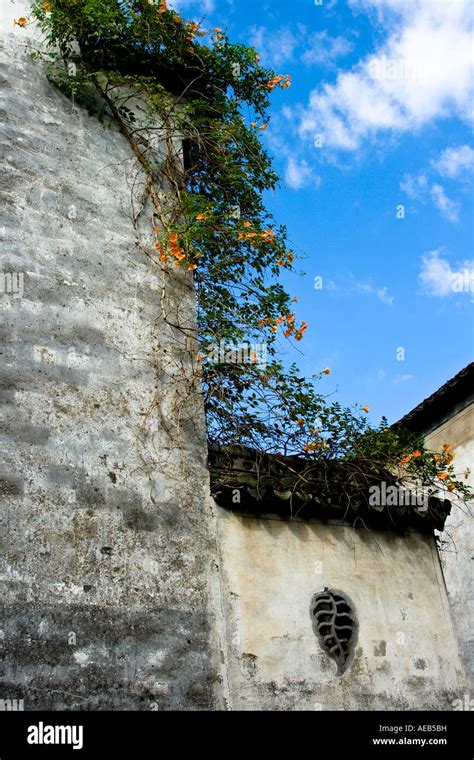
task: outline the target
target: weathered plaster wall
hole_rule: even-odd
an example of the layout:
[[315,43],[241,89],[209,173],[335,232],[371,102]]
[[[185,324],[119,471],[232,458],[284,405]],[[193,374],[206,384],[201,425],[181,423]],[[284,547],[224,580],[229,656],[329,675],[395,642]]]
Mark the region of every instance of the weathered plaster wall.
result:
[[[470,680],[470,693],[474,695],[474,638],[472,621],[474,617],[474,586],[473,571],[474,549],[474,522],[473,518],[474,506],[471,502],[469,506],[455,506],[446,523],[445,530],[441,535],[441,539],[446,541],[440,554],[454,621],[464,661]],[[455,455],[454,466],[458,476],[464,478],[466,471],[470,470],[467,481],[474,490],[474,404],[471,404],[446,422],[431,432],[426,438],[426,445],[433,450],[441,450],[444,443],[452,444]]]
[[[337,524],[323,524],[317,521],[283,520],[271,515],[258,519],[219,510],[219,535],[223,607],[226,624],[226,657],[231,709],[351,709],[450,710],[453,701],[464,694],[465,681],[433,536],[412,533],[406,536]],[[313,631],[310,610],[312,596],[327,586],[346,593],[355,604],[359,625],[358,642],[354,662],[342,676],[335,677],[336,665],[321,648]]]
[[162,270],[137,248],[130,213],[132,187],[138,175],[125,138],[77,109],[48,83],[39,65],[25,53],[20,37],[3,36],[0,63],[2,91],[0,138],[6,166],[2,190],[2,272],[24,273],[24,296],[0,295],[3,317],[0,386],[3,417],[2,546],[5,561],[2,573],[2,698],[24,698],[26,709],[124,709],[208,708],[215,705],[216,670],[210,583],[214,544],[211,539],[202,402],[196,388],[189,338],[194,332],[194,298],[191,278],[172,271],[164,281]]
[[[3,93],[1,142],[6,158],[6,177],[2,189],[2,272],[24,273],[24,297],[0,296],[4,324],[0,392],[3,416],[2,529],[2,682],[0,698],[23,698],[27,709],[146,709],[231,707],[264,709],[443,708],[466,692],[433,539],[413,534],[407,537],[310,522],[242,518],[215,508],[209,497],[202,404],[196,390],[189,338],[195,333],[192,281],[174,271],[167,276],[136,247],[129,203],[137,175],[126,140],[72,105],[48,83],[40,69],[23,51],[20,34],[3,39],[0,62]],[[347,592],[356,604],[360,627],[357,656],[344,677],[334,678],[335,666],[320,649],[312,629],[309,607],[312,595],[327,585]]]

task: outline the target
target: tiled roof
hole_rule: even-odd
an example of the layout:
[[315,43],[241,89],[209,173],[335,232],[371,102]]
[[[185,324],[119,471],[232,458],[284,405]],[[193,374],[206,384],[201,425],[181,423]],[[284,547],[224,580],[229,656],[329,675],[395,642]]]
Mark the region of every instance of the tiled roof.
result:
[[402,426],[416,432],[425,434],[440,424],[455,413],[465,407],[474,400],[474,362],[472,362],[397,422],[394,426]]
[[263,454],[249,449],[224,447],[210,447],[209,452],[209,466],[212,495],[218,505],[231,511],[254,515],[277,514],[284,518],[317,519],[324,522],[335,521],[379,529],[403,531],[409,528],[421,532],[430,532],[435,528],[442,530],[451,508],[450,501],[433,497],[428,498],[428,509],[421,509],[411,504],[396,506],[369,506],[370,486],[375,485],[382,489],[397,482],[390,472],[364,476],[357,466],[351,468],[349,464],[335,461],[311,463],[302,458]]

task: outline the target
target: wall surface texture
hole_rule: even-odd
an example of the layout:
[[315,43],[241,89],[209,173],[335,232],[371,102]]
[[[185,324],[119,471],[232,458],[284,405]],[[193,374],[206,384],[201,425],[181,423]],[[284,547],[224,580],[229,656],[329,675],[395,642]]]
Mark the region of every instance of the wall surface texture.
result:
[[196,387],[190,343],[196,327],[192,279],[173,271],[164,278],[160,267],[138,249],[131,214],[132,186],[139,195],[136,167],[124,137],[76,108],[47,81],[39,63],[32,61],[19,37],[5,36],[1,45],[0,72],[2,83],[1,144],[6,166],[2,189],[2,272],[24,275],[23,298],[8,292],[1,296],[3,345],[1,377],[3,471],[2,476],[3,619],[1,641],[4,651],[3,691],[6,697],[25,698],[25,708],[207,708],[215,704],[215,673],[210,612],[212,550],[202,401]]
[[[0,139],[6,168],[2,186],[2,272],[24,276],[23,292],[1,294],[3,354],[0,375],[2,413],[2,550],[1,699],[24,699],[26,709],[343,709],[352,708],[446,709],[466,691],[433,538],[414,534],[404,537],[347,526],[240,517],[216,508],[209,495],[202,399],[197,390],[193,344],[195,313],[192,280],[175,269],[167,275],[136,246],[136,232],[131,217],[131,199],[140,194],[137,172],[124,137],[73,106],[47,82],[40,65],[31,60],[19,35],[3,37],[0,60],[2,90]],[[360,629],[356,657],[344,676],[335,677],[335,665],[320,648],[312,628],[309,609],[312,595],[327,585],[346,592],[355,603]]]
[[[223,605],[226,623],[226,647],[228,682],[232,709],[320,709],[407,710],[420,709],[451,710],[453,701],[465,693],[465,681],[433,536],[412,533],[404,536],[338,524],[323,524],[318,521],[285,521],[272,514],[259,519],[237,515],[221,510],[219,522],[219,543],[221,552]],[[359,625],[358,640],[354,660],[342,676],[335,676],[336,665],[321,648],[312,627],[310,608],[312,596],[326,587],[345,593],[354,604]]]
[[[470,682],[470,693],[474,695],[474,636],[472,623],[474,616],[473,564],[474,556],[474,526],[473,516],[474,504],[455,506],[446,522],[445,529],[440,538],[445,542],[442,546],[441,559],[455,626]],[[457,476],[463,478],[468,470],[467,482],[474,488],[474,405],[470,404],[427,435],[426,445],[433,450],[441,450],[444,443],[450,443],[455,454],[454,464]]]

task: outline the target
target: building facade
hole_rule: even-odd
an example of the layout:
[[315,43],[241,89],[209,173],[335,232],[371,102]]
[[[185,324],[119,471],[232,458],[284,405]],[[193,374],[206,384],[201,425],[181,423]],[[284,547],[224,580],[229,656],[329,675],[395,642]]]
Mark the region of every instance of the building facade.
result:
[[[474,363],[471,363],[402,419],[401,423],[424,436],[428,448],[439,452],[445,443],[451,444],[455,455],[454,465],[457,477],[465,480],[473,489],[474,449]],[[453,617],[470,685],[470,694],[474,693],[474,639],[472,628],[474,613],[473,565],[474,549],[473,505],[459,504],[452,509],[446,522],[444,531],[440,533],[440,556]]]
[[[0,133],[6,156],[6,181],[2,191],[3,355],[1,377],[3,473],[1,478],[2,512],[2,705],[23,699],[25,709],[87,710],[248,709],[449,709],[467,690],[432,529],[387,529],[331,518],[292,516],[271,505],[262,512],[232,510],[211,498],[203,407],[195,361],[195,305],[191,272],[166,272],[137,247],[132,208],[137,187],[134,161],[124,136],[74,106],[49,83],[39,63],[32,60],[26,38],[3,35],[0,57],[5,119]],[[324,616],[315,615],[327,592],[346,606],[351,622],[350,650],[337,661],[322,648]],[[19,16],[18,5],[11,3],[13,16]]]

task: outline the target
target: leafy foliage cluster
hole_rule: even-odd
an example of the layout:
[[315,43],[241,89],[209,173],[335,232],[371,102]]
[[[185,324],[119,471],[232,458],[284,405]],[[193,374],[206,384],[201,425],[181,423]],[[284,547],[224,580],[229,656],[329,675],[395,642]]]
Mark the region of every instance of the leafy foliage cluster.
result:
[[[263,194],[276,188],[279,180],[260,138],[267,125],[271,92],[291,86],[290,78],[263,66],[255,49],[231,42],[221,29],[206,30],[167,8],[165,0],[35,0],[31,19],[18,19],[20,27],[36,22],[44,34],[52,78],[72,99],[101,109],[121,127],[147,179],[147,192],[153,203],[154,244],[149,252],[161,267],[183,266],[193,278],[197,299],[201,371],[210,443],[222,445],[239,445],[271,453],[296,454],[307,459],[346,462],[353,473],[355,464],[368,474],[392,471],[434,490],[443,483],[467,500],[470,491],[454,476],[450,446],[439,455],[425,450],[422,440],[407,431],[389,428],[384,420],[375,430],[367,422],[368,407],[348,409],[326,399],[315,384],[331,371],[327,368],[311,379],[301,377],[295,365],[286,367],[281,357],[282,341],[302,341],[308,325],[296,317],[295,299],[288,295],[279,280],[282,269],[292,269],[295,256],[288,244],[286,228],[277,225],[265,207]],[[268,362],[213,361],[210,347],[223,341],[226,346],[265,345]],[[169,156],[164,164],[155,163],[148,138],[158,123],[169,142]],[[130,93],[148,103],[140,119],[129,105]],[[185,156],[177,155],[173,135],[182,134]],[[165,198],[157,191],[166,175],[170,191]]]

